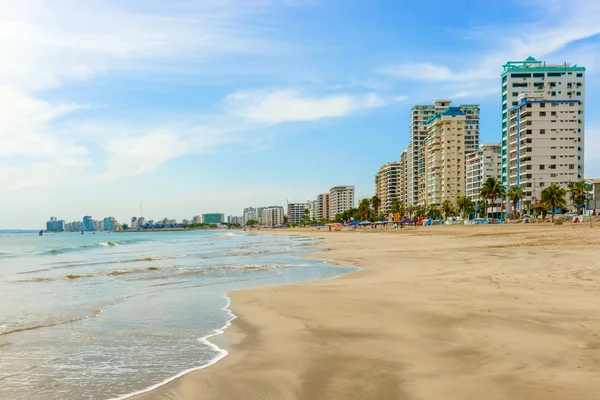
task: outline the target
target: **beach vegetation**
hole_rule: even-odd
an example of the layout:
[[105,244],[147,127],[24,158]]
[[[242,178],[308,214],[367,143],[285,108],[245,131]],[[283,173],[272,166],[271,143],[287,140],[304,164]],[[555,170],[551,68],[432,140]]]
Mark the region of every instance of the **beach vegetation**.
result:
[[460,211],[462,215],[463,219],[470,219],[470,215],[474,210],[474,205],[471,199],[467,196],[462,196],[457,199],[457,206]]
[[416,210],[415,206],[411,205],[409,205],[406,209],[407,214],[408,212],[409,219],[413,219],[414,214]]
[[375,195],[370,199],[370,203],[373,209],[374,213],[374,219],[378,220],[380,215],[379,213],[380,211],[381,203],[381,199],[376,195]]
[[497,203],[497,200],[503,197],[506,193],[505,189],[501,182],[495,177],[490,176],[483,184],[480,190],[480,195],[484,202],[485,216],[488,217],[488,203],[492,208],[492,212]]
[[583,213],[582,212],[583,207],[587,207],[589,204],[589,195],[591,192],[590,185],[583,180],[576,182],[570,182],[568,186],[568,192],[570,201],[573,207],[576,208],[579,213]]
[[444,214],[444,218],[447,220],[449,216],[451,216],[455,213],[454,207],[451,201],[446,199],[442,202],[441,209],[442,213]]
[[554,217],[558,209],[564,209],[568,206],[565,198],[567,191],[559,186],[555,183],[553,183],[544,189],[541,194],[541,205],[545,208],[547,212],[551,212],[551,217],[553,223],[554,221]]
[[511,186],[507,193],[508,200],[512,203],[513,207],[513,214],[512,218],[515,219],[517,218],[517,209],[519,201],[523,198],[524,193],[522,188],[519,186]]

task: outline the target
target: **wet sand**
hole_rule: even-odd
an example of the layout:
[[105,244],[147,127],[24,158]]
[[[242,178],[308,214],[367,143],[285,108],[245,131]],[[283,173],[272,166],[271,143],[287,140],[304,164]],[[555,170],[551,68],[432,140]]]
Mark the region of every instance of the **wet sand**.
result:
[[600,226],[532,224],[528,225],[442,226],[395,232],[333,232],[289,229],[275,234],[295,234],[321,238],[320,248],[329,249],[316,256],[347,266],[361,266],[362,271],[331,280],[231,292],[232,310],[238,317],[223,336],[213,338],[213,342],[229,351],[230,355],[215,365],[189,374],[136,399],[300,399],[304,400],[425,399],[447,400],[488,399],[600,400]]

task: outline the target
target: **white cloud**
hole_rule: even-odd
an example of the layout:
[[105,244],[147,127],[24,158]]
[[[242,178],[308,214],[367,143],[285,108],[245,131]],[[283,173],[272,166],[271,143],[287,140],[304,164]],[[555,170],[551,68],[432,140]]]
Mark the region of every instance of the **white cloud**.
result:
[[325,118],[341,117],[363,109],[384,106],[387,102],[374,93],[363,95],[350,95],[346,94],[325,96],[306,96],[297,90],[278,90],[276,91],[243,91],[234,93],[227,96],[224,102],[226,109],[232,114],[254,121],[272,124],[295,121],[313,121]]
[[[404,80],[417,80],[431,82],[466,83],[478,82],[482,84],[486,81],[497,80],[503,64],[508,61],[523,59],[531,55],[539,59],[549,56],[580,40],[600,34],[600,26],[597,22],[600,18],[600,3],[582,0],[565,2],[539,0],[528,5],[539,11],[545,10],[546,14],[539,20],[528,24],[509,27],[504,26],[501,30],[492,26],[480,29],[477,35],[490,49],[482,54],[472,55],[473,62],[462,63],[453,67],[426,62],[389,65],[379,69],[378,72]],[[466,56],[462,53],[459,59],[464,60]],[[489,94],[490,90],[484,90]]]

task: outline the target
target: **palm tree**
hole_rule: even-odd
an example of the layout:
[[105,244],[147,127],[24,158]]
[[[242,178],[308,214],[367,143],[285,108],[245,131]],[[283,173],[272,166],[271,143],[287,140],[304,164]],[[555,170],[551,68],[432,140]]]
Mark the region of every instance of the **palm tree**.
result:
[[565,197],[567,191],[559,186],[555,183],[553,183],[543,190],[541,194],[541,203],[548,211],[552,210],[552,221],[554,221],[554,216],[557,209],[562,208],[567,208],[567,203]]
[[375,212],[375,219],[378,219],[379,217],[379,211],[381,204],[381,199],[376,195],[374,195],[370,200],[370,202]]
[[370,199],[366,198],[360,201],[358,208],[358,213],[363,220],[367,220],[369,216],[371,210],[370,209]]
[[418,205],[415,210],[416,216],[417,217],[425,215],[426,211],[424,206]]
[[464,219],[467,214],[473,207],[473,203],[471,199],[466,196],[462,196],[457,199],[457,206],[459,210],[460,210],[462,214]]
[[453,212],[454,208],[452,204],[449,200],[444,200],[441,207],[444,214],[445,219],[448,219],[449,214]]
[[487,218],[487,213],[488,205],[487,201],[489,200],[493,210],[496,199],[500,198],[506,194],[505,190],[501,182],[495,177],[489,176],[482,186],[480,190],[480,196],[484,199],[485,205],[485,213]]
[[588,205],[588,200],[587,198],[590,192],[589,186],[584,180],[576,182],[570,182],[568,187],[569,187],[568,191],[571,202],[573,206],[577,206],[577,210],[579,211],[582,205]]
[[408,213],[409,219],[412,219],[413,215],[413,214],[416,210],[416,209],[413,205],[409,205],[406,209],[406,210]]
[[516,219],[518,202],[523,198],[523,193],[524,195],[522,188],[519,186],[512,186],[508,191],[507,196],[509,201],[511,201],[513,205],[513,219]]
[[433,219],[435,217],[439,214],[438,205],[439,204],[432,203],[428,205],[427,209],[427,213],[428,217]]
[[394,213],[400,213],[400,209],[403,208],[402,202],[398,199],[393,199],[391,205],[392,206],[391,211]]

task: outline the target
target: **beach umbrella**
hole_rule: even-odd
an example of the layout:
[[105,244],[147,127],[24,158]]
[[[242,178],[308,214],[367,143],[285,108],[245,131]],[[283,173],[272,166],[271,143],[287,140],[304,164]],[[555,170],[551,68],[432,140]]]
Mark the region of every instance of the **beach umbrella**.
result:
[[359,223],[361,224],[359,225],[369,225],[373,223],[369,221],[363,221]]
[[355,226],[360,224],[359,223],[355,221],[354,221],[350,223],[351,226]]

